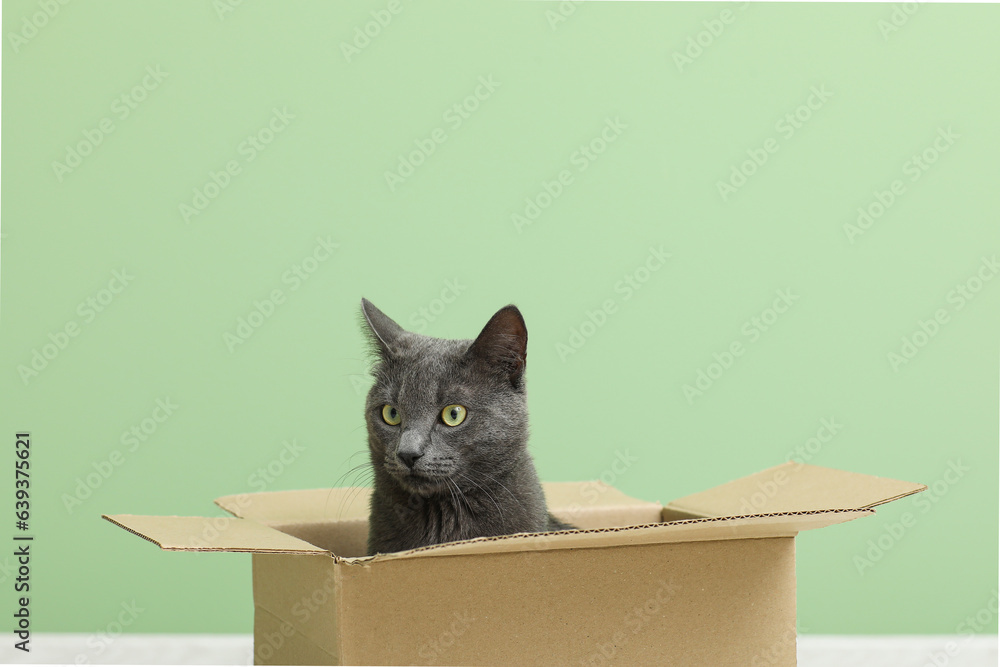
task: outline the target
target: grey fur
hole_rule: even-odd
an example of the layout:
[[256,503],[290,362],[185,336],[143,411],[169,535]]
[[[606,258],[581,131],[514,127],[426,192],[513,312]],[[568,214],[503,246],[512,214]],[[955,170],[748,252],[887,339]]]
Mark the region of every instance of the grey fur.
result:
[[[573,528],[548,514],[541,486],[528,447],[528,418],[524,377],[527,334],[521,314],[512,304],[498,311],[475,340],[438,339],[406,331],[364,298],[361,309],[377,363],[373,369],[374,384],[367,396],[365,414],[374,479],[369,525],[369,553],[398,551],[439,543],[476,537]],[[462,404],[468,411],[464,422],[451,428],[440,417],[444,406]],[[395,405],[403,417],[399,426],[388,425],[381,415],[385,404]],[[411,470],[399,455],[400,451],[417,457]]]

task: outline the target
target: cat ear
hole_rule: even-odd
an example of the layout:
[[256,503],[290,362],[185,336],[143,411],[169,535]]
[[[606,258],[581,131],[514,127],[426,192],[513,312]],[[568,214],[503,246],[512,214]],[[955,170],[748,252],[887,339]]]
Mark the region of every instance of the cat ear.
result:
[[372,342],[384,356],[393,353],[396,339],[406,331],[366,299],[362,297],[361,304],[361,311],[368,328],[369,336]]
[[511,382],[516,386],[520,383],[526,364],[527,331],[523,317],[516,306],[508,305],[496,312],[470,347],[467,355],[484,361],[507,374]]

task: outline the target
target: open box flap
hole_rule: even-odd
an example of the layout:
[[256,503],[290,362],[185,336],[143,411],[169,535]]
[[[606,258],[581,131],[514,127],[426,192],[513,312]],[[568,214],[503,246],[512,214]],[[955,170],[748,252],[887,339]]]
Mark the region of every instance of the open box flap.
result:
[[[271,526],[340,523],[368,519],[371,489],[362,487],[284,491],[240,494],[221,497],[214,501],[217,505],[234,516],[250,519]],[[556,517],[582,528],[632,525],[658,522],[662,508],[659,503],[635,499],[600,481],[583,482],[551,482],[542,484],[549,509]]]
[[342,559],[345,563],[377,561],[395,559],[519,551],[524,552],[562,549],[614,547],[612,546],[781,537],[793,537],[800,531],[825,527],[873,514],[874,509],[784,513],[749,516],[694,519],[663,523],[551,533],[525,534],[480,538],[367,557]]
[[586,482],[551,482],[542,484],[549,511],[558,518],[580,528],[596,528],[633,525],[659,522],[662,509],[660,503],[641,500],[628,496],[617,489],[600,481],[588,481]]
[[102,515],[106,520],[157,545],[162,549],[173,551],[230,552],[309,554],[331,555],[330,552],[297,538],[254,521],[228,517],[197,517],[118,515]]
[[215,504],[236,517],[246,518],[269,525],[317,524],[368,519],[371,489],[362,487],[334,488],[248,493],[225,496],[215,499]]
[[812,511],[831,509],[855,510],[868,509],[926,489],[926,485],[793,462],[788,462],[763,471],[671,502],[665,508],[706,517],[738,516],[765,513]]

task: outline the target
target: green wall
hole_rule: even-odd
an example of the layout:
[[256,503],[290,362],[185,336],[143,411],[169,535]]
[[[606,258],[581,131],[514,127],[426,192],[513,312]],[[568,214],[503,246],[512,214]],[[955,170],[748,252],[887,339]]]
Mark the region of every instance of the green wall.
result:
[[[981,630],[996,633],[998,344],[998,93],[997,6],[913,5],[542,4],[538,3],[101,2],[63,4],[44,19],[44,2],[4,2],[0,430],[11,463],[16,430],[32,432],[32,611],[36,631],[112,631],[122,613],[134,632],[250,632],[250,557],[164,553],[99,519],[101,513],[220,515],[211,499],[234,492],[342,486],[365,449],[362,409],[367,367],[356,312],[363,295],[408,327],[441,337],[472,337],[508,301],[520,305],[531,333],[529,380],[533,452],[544,480],[606,479],[633,496],[664,502],[799,456],[814,464],[928,483],[930,492],[883,507],[875,516],[798,538],[799,630],[812,633],[955,633],[979,613]],[[7,556],[0,603],[7,614],[14,602]],[[345,48],[368,26],[374,37]]]

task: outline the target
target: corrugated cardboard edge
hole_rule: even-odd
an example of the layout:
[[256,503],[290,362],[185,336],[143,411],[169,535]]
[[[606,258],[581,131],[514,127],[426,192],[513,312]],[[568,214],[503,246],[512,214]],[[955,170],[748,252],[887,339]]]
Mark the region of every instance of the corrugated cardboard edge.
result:
[[154,544],[161,549],[164,549],[163,544],[157,540],[149,536],[137,531],[107,515],[101,514],[102,518],[132,534],[137,536]]
[[[572,530],[547,533],[521,533],[510,535],[483,537],[417,548],[406,551],[357,557],[341,557],[288,535],[289,543],[301,542],[306,548],[271,548],[250,546],[204,547],[192,545],[169,545],[128,525],[127,519],[133,515],[103,515],[106,520],[168,551],[269,553],[299,555],[327,555],[339,563],[361,565],[392,559],[520,551],[600,548],[613,547],[620,543],[645,544],[691,541],[708,541],[794,536],[801,531],[845,522],[875,513],[872,509],[840,509],[833,510],[775,513],[748,516],[699,518],[665,523],[652,523],[628,526]],[[616,533],[626,538],[608,542],[604,536]],[[197,517],[148,517],[160,519],[192,519]],[[684,530],[691,527],[704,527],[704,530]],[[274,530],[261,524],[261,529]],[[241,522],[248,519],[228,519]]]
[[[750,516],[769,507],[774,512],[802,510],[818,510],[827,508],[868,509],[926,490],[926,485],[896,479],[790,461],[672,501],[664,506],[668,513],[708,517],[731,516]],[[742,511],[749,505],[750,512]],[[755,495],[760,498],[759,502],[754,500]]]
[[[172,528],[171,524],[189,523],[193,521],[210,522],[215,520],[205,517],[159,516],[128,515],[101,515],[105,520],[156,545],[161,549],[167,551],[263,553],[302,555],[334,555],[328,551],[270,527],[245,519],[224,518],[228,522],[239,522],[242,527],[248,528],[269,538],[273,535],[280,543],[284,543],[284,547],[273,547],[261,546],[248,543],[217,546],[207,544],[208,540],[195,537],[189,530],[184,531],[187,537],[179,543],[168,543],[154,536],[155,530],[141,530],[135,526],[136,522],[150,520],[162,525],[168,534]],[[196,541],[206,542],[206,545],[195,544]]]
[[239,497],[239,494],[233,494],[224,496],[214,499],[213,503],[228,513],[232,516],[237,517],[241,516],[236,508],[231,504],[230,500],[235,497]]
[[[343,590],[344,590],[343,571],[338,566],[334,574],[336,590],[335,610],[340,620],[348,617],[346,611]],[[336,640],[341,660],[345,658],[344,630],[344,623],[338,623],[336,630]]]
[[864,509],[870,509],[914,494],[926,491],[928,487],[923,484],[919,484],[916,488],[869,504],[864,506]]
[[[636,539],[628,542],[634,544],[656,544],[676,542],[713,541],[778,537],[795,537],[799,531],[842,523],[876,513],[871,509],[833,509],[774,513],[729,517],[710,517],[676,521],[668,524],[658,523],[546,533],[528,533],[483,537],[422,547],[405,551],[342,559],[347,565],[364,564],[399,559],[518,551],[605,548],[619,546],[620,541],[608,543],[601,540],[600,536],[610,534],[637,535]],[[710,527],[699,535],[685,537],[678,539],[662,539],[669,532],[681,533],[686,526],[700,526]]]

